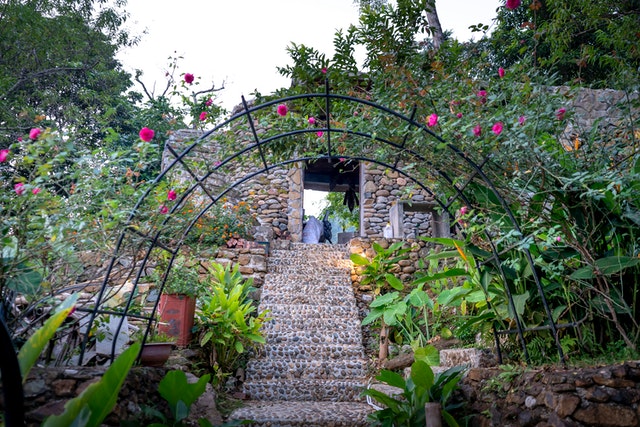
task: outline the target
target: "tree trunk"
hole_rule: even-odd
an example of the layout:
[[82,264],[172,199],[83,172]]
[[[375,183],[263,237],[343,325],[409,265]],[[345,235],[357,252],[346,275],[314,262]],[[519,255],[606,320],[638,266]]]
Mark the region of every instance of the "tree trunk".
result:
[[431,32],[433,43],[434,50],[438,50],[441,45],[444,41],[444,36],[440,22],[438,16],[436,8],[436,0],[429,0],[425,9],[429,26]]
[[381,328],[379,344],[379,356],[378,360],[381,362],[388,358],[389,350],[389,327],[385,323],[383,319],[381,322],[382,323]]

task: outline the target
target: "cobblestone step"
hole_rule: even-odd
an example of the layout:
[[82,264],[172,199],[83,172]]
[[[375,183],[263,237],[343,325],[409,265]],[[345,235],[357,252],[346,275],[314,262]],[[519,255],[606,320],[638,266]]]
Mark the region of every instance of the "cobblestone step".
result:
[[358,311],[356,306],[347,306],[311,305],[307,304],[301,305],[276,304],[272,303],[260,303],[258,312],[269,309],[269,317],[276,319],[298,319],[302,318],[307,319],[325,319],[330,322],[335,321],[339,321],[339,319],[352,318],[358,318]]
[[317,379],[332,380],[348,378],[358,378],[367,376],[367,362],[363,359],[335,360],[301,360],[277,358],[269,358],[271,359],[253,360],[249,361],[246,368],[246,376],[255,380],[286,379]]
[[339,275],[330,275],[319,277],[311,276],[307,274],[290,274],[286,275],[269,273],[265,275],[265,281],[263,285],[263,291],[275,289],[282,287],[284,291],[288,291],[290,288],[298,286],[321,287],[331,286],[336,287],[343,287],[351,293],[353,293],[352,288],[352,283],[350,275],[341,274]]
[[264,345],[260,351],[261,357],[272,358],[282,358],[316,360],[328,360],[347,359],[364,358],[364,351],[361,344],[333,344],[311,345],[297,346],[290,342],[272,344],[268,343]]
[[[248,362],[243,390],[254,402],[246,412],[236,412],[233,419],[254,419],[257,426],[348,426],[367,425],[366,416],[372,409],[362,404],[360,393],[367,383],[367,363],[365,359],[360,322],[351,279],[352,267],[346,245],[313,245],[292,243],[289,250],[273,250],[266,265],[268,269],[262,289],[259,311],[268,310],[270,319],[261,328],[267,342]],[[313,406],[327,403],[327,401],[356,405],[358,416],[348,416],[350,410],[336,411],[334,406]],[[290,411],[289,408],[297,402],[301,405]],[[257,401],[272,401],[283,406],[275,406],[270,402]]]
[[352,330],[339,331],[323,330],[315,331],[306,329],[305,334],[295,331],[265,331],[263,334],[268,344],[276,344],[291,343],[298,346],[307,345],[320,345],[333,344],[354,345],[361,344],[362,336],[360,331]]
[[263,324],[262,329],[264,332],[279,331],[286,332],[291,331],[295,331],[299,333],[305,331],[315,331],[318,333],[324,333],[324,331],[361,331],[360,320],[353,318],[336,319],[336,321],[328,321],[324,319],[289,319],[285,321],[274,319],[269,320]]
[[317,306],[318,305],[341,306],[345,307],[349,306],[356,307],[356,301],[353,294],[332,295],[328,292],[318,294],[312,291],[306,292],[299,292],[263,292],[261,296],[261,303],[264,307],[269,304],[286,304],[309,305]]
[[267,267],[270,273],[276,273],[284,275],[306,275],[312,278],[320,278],[326,276],[336,276],[348,274],[350,275],[351,270],[350,267],[336,267],[326,266],[300,265],[299,266],[293,265],[276,265]]
[[320,380],[314,379],[274,379],[272,380],[249,380],[243,384],[243,389],[246,394],[250,396],[252,400],[284,401],[326,401],[343,402],[364,401],[365,399],[360,396],[362,390],[366,387],[367,383],[361,379]]
[[339,427],[364,427],[369,425],[367,418],[368,414],[372,412],[372,408],[367,404],[359,402],[322,402],[310,401],[292,402],[278,401],[274,402],[254,401],[248,401],[240,408],[234,410],[228,420],[256,420],[248,426],[257,427],[324,427],[328,426]]

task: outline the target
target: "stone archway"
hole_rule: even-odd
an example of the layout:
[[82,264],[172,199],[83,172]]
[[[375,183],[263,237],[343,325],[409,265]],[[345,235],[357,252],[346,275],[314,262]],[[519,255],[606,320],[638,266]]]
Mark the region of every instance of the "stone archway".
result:
[[[357,162],[361,165],[360,195],[363,206],[362,223],[369,219],[364,233],[379,235],[386,218],[391,218],[391,206],[420,202],[439,215],[439,221],[431,221],[432,227],[442,227],[443,219],[454,217],[455,210],[463,206],[473,208],[475,202],[470,192],[474,185],[480,185],[495,200],[504,217],[516,231],[520,230],[512,212],[487,172],[490,154],[467,153],[448,143],[414,118],[415,111],[409,116],[369,101],[330,93],[327,82],[325,93],[297,95],[250,106],[243,100],[243,107],[224,122],[207,132],[186,132],[182,140],[167,143],[162,171],[134,208],[115,247],[112,259],[95,307],[89,313],[89,328],[99,313],[127,317],[134,292],[120,311],[104,307],[107,287],[113,285],[112,268],[120,258],[135,251],[130,277],[135,292],[151,257],[159,251],[168,254],[170,261],[161,275],[160,291],[186,237],[195,232],[197,221],[211,209],[221,203],[252,199],[262,226],[269,226],[265,238],[296,238],[291,231],[301,229],[302,215],[300,194],[304,187],[300,164],[308,161]],[[275,113],[277,106],[312,100],[324,100],[324,114],[329,120],[311,127],[291,114],[284,120]],[[179,195],[164,216],[149,214],[151,202],[169,181],[181,183]],[[485,262],[491,265],[506,284],[504,291],[511,307],[515,307],[502,259],[505,255],[494,242],[490,234],[485,234],[489,256]],[[523,245],[521,252],[529,265],[561,359],[562,353],[555,324],[530,253]],[[363,112],[345,121],[333,120],[333,105],[340,105],[341,111],[352,109]],[[525,324],[515,315],[516,330],[526,357]],[[409,200],[392,193],[399,184],[414,186]],[[366,214],[367,202],[374,212],[383,211],[383,218]],[[375,179],[391,186],[392,190],[379,189]],[[141,316],[151,326],[157,305],[149,316]],[[445,152],[446,156],[424,155]]]

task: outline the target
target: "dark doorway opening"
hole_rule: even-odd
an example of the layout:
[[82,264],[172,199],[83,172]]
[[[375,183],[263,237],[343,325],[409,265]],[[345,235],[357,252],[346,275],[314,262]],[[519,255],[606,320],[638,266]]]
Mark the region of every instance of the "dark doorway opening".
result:
[[[332,236],[331,241],[335,243],[344,243],[353,237],[359,234],[360,201],[360,167],[359,162],[346,159],[333,159],[324,158],[311,161],[306,161],[304,167],[304,187],[305,193],[304,212],[305,220],[312,216],[331,223]],[[313,200],[307,195],[313,194]],[[324,208],[318,211],[318,205]],[[324,199],[318,204],[319,198]]]

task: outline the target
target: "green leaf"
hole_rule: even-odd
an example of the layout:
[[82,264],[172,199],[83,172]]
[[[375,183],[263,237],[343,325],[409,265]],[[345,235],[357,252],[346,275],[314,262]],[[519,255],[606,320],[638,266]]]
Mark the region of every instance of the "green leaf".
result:
[[595,261],[595,265],[600,272],[604,275],[611,275],[630,267],[637,266],[640,262],[640,258],[624,256],[610,256],[612,257],[601,258]]
[[392,371],[382,369],[376,379],[388,385],[402,389],[404,389],[406,384],[404,378],[399,374]]
[[417,387],[421,387],[422,389],[427,390],[433,385],[434,374],[431,368],[428,364],[421,360],[416,360],[411,367],[411,372],[410,376],[412,380]]
[[397,292],[393,292],[389,293],[383,294],[375,298],[375,300],[371,302],[370,307],[371,308],[375,308],[385,306],[390,304],[396,300],[398,299],[399,293]]
[[90,418],[83,426],[88,427],[99,427],[115,405],[121,388],[128,374],[140,351],[140,343],[135,343],[120,355],[107,370],[99,381],[88,386],[80,395],[66,403],[64,412],[60,415],[51,416],[45,420],[42,427],[66,427],[72,425],[79,418],[85,418],[87,407],[90,412]]
[[571,279],[576,280],[584,280],[591,279],[595,278],[594,270],[592,266],[585,266],[573,272],[570,276]]
[[418,348],[414,350],[414,359],[422,361],[427,364],[431,366],[437,366],[440,364],[440,360],[439,353],[438,349],[431,345],[426,345],[428,346]]
[[[190,407],[204,392],[207,384],[210,378],[209,374],[204,375],[195,383],[189,385],[185,372],[178,370],[172,370],[167,373],[160,383],[158,389],[161,395],[168,403],[173,415],[177,421],[186,418]],[[182,405],[186,405],[186,416],[184,413],[184,409]]]
[[[525,293],[517,295],[512,295],[512,297],[516,311],[516,312],[518,316],[522,316],[524,312],[526,304],[530,296],[529,292],[525,290]],[[513,313],[511,313],[514,318]]]
[[395,275],[388,273],[386,275],[385,273],[385,278],[388,284],[393,288],[397,290],[402,290],[404,287],[402,281],[395,276]]
[[26,381],[29,372],[35,364],[43,350],[53,336],[59,327],[71,312],[79,296],[78,294],[73,294],[59,305],[52,316],[29,338],[19,351],[18,356],[23,383]]
[[350,256],[351,261],[355,264],[358,265],[365,266],[370,264],[369,260],[365,257],[361,255],[356,253],[352,253]]

